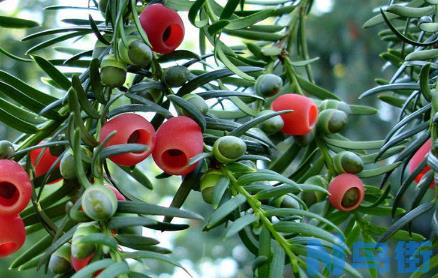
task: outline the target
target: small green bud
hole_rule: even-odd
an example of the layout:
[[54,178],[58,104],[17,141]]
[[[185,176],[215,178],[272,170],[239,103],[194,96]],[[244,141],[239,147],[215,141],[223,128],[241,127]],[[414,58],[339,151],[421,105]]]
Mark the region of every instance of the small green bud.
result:
[[[326,194],[322,192],[318,191],[304,191],[301,196],[303,201],[307,204],[306,205],[310,207],[312,205],[319,202],[324,200]],[[323,188],[327,188],[328,184],[328,182],[322,176],[316,175],[318,176],[313,176],[307,179],[304,183],[305,184],[315,185],[319,186]]]
[[340,110],[346,113],[347,114],[351,114],[351,111],[352,113],[350,106],[346,103],[341,101],[330,99],[326,99],[328,100],[323,100],[319,105],[319,111],[322,111],[328,109],[335,109]]
[[153,54],[151,48],[146,44],[142,41],[138,40],[134,40],[129,44],[128,55],[129,59],[131,60],[133,64],[144,67],[148,66],[152,61],[153,57]]
[[322,111],[319,115],[317,125],[318,130],[322,132],[327,134],[336,133],[342,130],[346,125],[348,121],[348,117],[346,113],[342,111],[334,109],[327,109]]
[[74,157],[72,153],[70,152],[66,152],[61,160],[60,165],[60,172],[63,178],[68,179],[72,179],[76,177],[76,170]]
[[203,175],[200,180],[200,188],[204,201],[211,204],[213,200],[213,192],[215,187],[223,176],[222,172],[215,170],[210,170]]
[[5,140],[1,140],[0,143],[0,158],[3,159],[12,157],[15,154],[15,150],[14,145],[10,142]]
[[298,201],[294,198],[288,195],[284,195],[279,197],[278,197],[273,200],[273,204],[275,207],[286,208],[294,208],[298,209],[301,208],[301,207]]
[[261,74],[257,79],[255,85],[255,90],[257,95],[265,97],[270,97],[278,93],[278,92],[283,85],[283,83],[282,79],[278,76],[274,74]]
[[[260,124],[260,128],[268,135],[272,135],[278,132],[283,128],[284,124],[284,122],[281,116],[277,115],[264,121]],[[259,113],[258,116],[264,115],[274,112],[271,110],[264,110]]]
[[127,64],[134,64],[129,57],[128,50],[129,52],[129,47],[130,43],[136,39],[134,36],[130,36],[126,38],[126,46],[122,39],[119,39],[118,42],[117,46],[118,50],[118,54],[122,61]]
[[71,255],[79,259],[83,259],[87,257],[92,254],[95,250],[95,244],[85,243],[80,240],[85,236],[94,233],[98,233],[99,229],[95,223],[81,223],[78,227],[73,235],[72,240],[71,251]]
[[62,245],[59,249],[52,254],[49,261],[49,266],[48,266],[50,271],[55,274],[64,274],[71,271],[72,270],[70,261],[71,255],[71,247],[69,243],[65,243],[67,244]]
[[334,164],[334,170],[335,170],[337,174],[346,173],[356,174],[362,171],[364,166],[363,163],[362,159],[356,154],[352,152],[348,151],[342,151],[334,156],[333,160]]
[[108,54],[110,55],[105,56],[101,64],[101,80],[104,85],[112,88],[119,87],[123,85],[126,79],[127,71],[126,65],[120,61],[117,60],[113,54]]
[[183,85],[188,80],[190,76],[190,72],[186,67],[182,66],[174,66],[165,70],[163,80],[166,85],[170,87],[179,87]]
[[213,154],[218,161],[222,163],[227,163],[238,160],[241,157],[246,153],[246,149],[247,147],[245,142],[241,139],[237,137],[233,136],[225,136],[216,140],[213,146]]
[[82,197],[82,206],[83,210],[88,217],[97,221],[103,221],[108,219],[112,217],[115,213],[117,209],[117,200],[114,192],[110,189],[104,186],[94,185],[86,189]]
[[183,98],[196,107],[201,113],[205,115],[209,110],[209,108],[205,100],[200,96],[194,93],[190,94],[187,94],[183,96]]

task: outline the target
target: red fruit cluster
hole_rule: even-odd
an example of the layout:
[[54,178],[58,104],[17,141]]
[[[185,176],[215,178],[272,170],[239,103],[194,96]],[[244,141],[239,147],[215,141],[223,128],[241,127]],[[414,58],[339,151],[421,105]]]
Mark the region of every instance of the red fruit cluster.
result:
[[[408,164],[408,169],[409,173],[412,173],[421,163],[427,156],[431,150],[432,148],[432,141],[433,140],[429,139],[420,147],[411,159]],[[431,169],[430,166],[425,166],[421,171],[415,178],[415,183],[419,183],[423,176]],[[430,188],[435,188],[435,183],[433,180],[430,185]]]
[[[363,183],[360,178],[355,175],[346,173],[336,176],[330,183],[328,188],[329,196],[329,201],[333,207],[341,211],[350,211],[356,209],[362,202],[365,196],[364,187]],[[347,201],[348,196],[351,198]],[[354,197],[351,200],[352,195]],[[346,195],[352,194],[349,196]]]
[[116,134],[107,141],[106,146],[131,143],[143,144],[148,146],[148,150],[140,153],[125,153],[108,157],[115,163],[124,166],[132,166],[142,161],[152,153],[154,159],[157,165],[166,173],[172,175],[185,175],[191,172],[196,168],[196,164],[192,165],[187,165],[190,159],[203,151],[203,139],[201,130],[198,124],[190,118],[185,116],[174,117],[162,124],[156,133],[150,123],[141,116],[134,114],[123,114],[113,118],[103,125],[100,140],[104,140],[111,132],[116,131]]
[[147,35],[153,51],[163,54],[169,53],[175,50],[180,45],[183,40],[185,31],[183,22],[177,12],[166,7],[161,4],[153,4],[148,6],[147,6],[141,14],[139,19],[143,29]]
[[284,125],[282,129],[283,132],[289,135],[306,135],[313,129],[316,124],[318,117],[318,108],[316,104],[309,98],[301,95],[295,94],[285,94],[276,98],[272,103],[272,110],[276,111],[289,110],[294,110],[291,112],[280,115],[284,121]]
[[29,203],[32,193],[32,186],[29,177],[24,169],[16,162],[12,160],[0,160],[0,257],[5,257],[15,252],[24,244],[26,236],[24,224],[19,214]]

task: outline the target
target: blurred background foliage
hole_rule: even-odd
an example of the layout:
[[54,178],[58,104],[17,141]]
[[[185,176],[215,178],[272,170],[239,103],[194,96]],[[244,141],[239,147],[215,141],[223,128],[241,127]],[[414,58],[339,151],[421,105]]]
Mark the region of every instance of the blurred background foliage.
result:
[[[364,30],[361,26],[372,14],[374,8],[384,3],[384,1],[320,0],[315,2],[313,10],[306,24],[306,30],[309,41],[310,57],[321,57],[313,66],[316,83],[335,92],[348,103],[366,104],[379,108],[379,114],[372,117],[352,118],[346,135],[351,138],[364,140],[381,139],[393,124],[398,112],[374,98],[358,100],[360,94],[375,85],[374,78],[390,76],[391,72],[382,71],[383,62],[379,58],[379,53],[385,50],[385,43],[379,40],[377,34],[378,28]],[[238,238],[224,240],[224,231],[217,229],[203,234],[201,224],[194,222],[192,227],[186,231],[169,234],[158,233],[154,234],[164,245],[174,250],[174,255],[197,277],[248,277],[251,272],[251,256],[240,243]],[[72,1],[51,0],[25,1],[7,0],[0,3],[0,14],[33,19],[41,23],[40,29],[53,28],[59,24],[59,15],[54,11],[44,11],[44,7],[54,4],[72,4]],[[41,82],[42,72],[33,64],[20,63],[5,56],[0,56],[0,68],[26,81],[47,91],[52,89]],[[168,205],[177,188],[174,178],[154,181],[154,191],[144,190],[135,193],[148,201]],[[19,40],[26,35],[26,30],[8,30],[0,28],[0,42],[3,48],[21,57],[29,46],[28,42],[24,43]],[[9,271],[7,266],[13,258],[0,259],[0,277],[51,277],[29,271],[21,272]],[[202,201],[199,192],[193,192],[184,207],[207,216],[212,209]],[[151,264],[148,266],[164,273],[158,277],[186,277],[185,274],[166,266]],[[13,140],[19,134],[15,131],[0,125],[0,139]],[[415,230],[426,236],[429,234],[427,222],[418,219]],[[151,172],[150,177],[160,173],[148,159],[141,167]],[[33,233],[27,239],[24,249],[34,243],[42,235]],[[184,48],[193,49],[196,45],[191,38],[186,37]],[[44,56],[49,58],[56,54],[53,50],[44,52]],[[380,219],[377,221],[389,224],[391,219]],[[196,37],[195,33],[186,32]],[[74,41],[69,46],[76,45]],[[32,44],[38,43],[32,40]],[[140,187],[135,186],[136,191]]]

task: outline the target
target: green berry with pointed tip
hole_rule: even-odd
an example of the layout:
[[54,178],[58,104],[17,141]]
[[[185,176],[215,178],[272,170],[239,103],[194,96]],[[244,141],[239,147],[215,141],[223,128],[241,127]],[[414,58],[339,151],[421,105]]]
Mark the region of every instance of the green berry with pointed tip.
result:
[[213,146],[213,154],[218,161],[222,163],[229,163],[237,160],[245,154],[247,147],[245,142],[241,139],[237,137],[233,136],[225,136],[216,140]]
[[209,110],[209,108],[207,104],[204,99],[200,96],[196,94],[192,93],[193,94],[187,94],[182,97],[198,109],[201,113],[205,115]]
[[3,159],[12,157],[15,154],[15,150],[14,145],[10,142],[5,140],[1,140],[0,143],[0,158]]
[[[320,191],[303,191],[301,197],[308,207],[309,207],[314,204],[324,200],[326,194]],[[319,186],[325,189],[327,188],[328,184],[327,180],[318,174],[317,176],[313,176],[307,179],[304,183],[305,184],[314,185]]]
[[70,152],[66,152],[63,156],[60,163],[60,172],[63,178],[69,180],[67,179],[72,179],[76,177],[76,171],[75,160],[73,154]]
[[210,204],[213,202],[213,194],[215,186],[219,183],[220,179],[224,176],[223,173],[217,170],[210,170],[203,175],[200,180],[200,188],[204,201]]
[[69,243],[66,243],[63,245],[56,251],[50,256],[49,264],[48,266],[50,271],[55,274],[64,274],[69,272],[72,270],[70,261],[71,259],[71,247]]
[[170,87],[178,87],[182,86],[185,82],[187,82],[190,76],[190,72],[186,67],[182,66],[174,66],[165,70],[163,80],[166,85]]
[[255,88],[256,94],[265,97],[270,97],[278,93],[280,89],[283,85],[283,83],[282,79],[278,76],[274,74],[268,73],[270,74],[263,74],[258,77],[255,84]]
[[118,54],[121,59],[124,63],[132,65],[133,64],[134,64],[130,58],[129,57],[128,50],[129,52],[129,47],[130,43],[137,39],[135,36],[128,36],[124,42],[122,39],[119,39],[117,45],[118,50]]
[[284,195],[279,197],[278,197],[273,200],[273,204],[275,207],[284,208],[293,208],[297,209],[301,208],[301,207],[298,201],[294,198],[288,195]]
[[131,42],[128,47],[128,56],[134,65],[145,67],[151,64],[153,58],[153,54],[151,48],[146,44],[144,42],[137,39]]
[[351,112],[352,112],[350,107],[347,103],[340,101],[332,99],[326,99],[328,100],[323,100],[319,105],[319,111],[322,111],[328,109],[335,109],[340,110],[346,113],[347,114],[351,114]]
[[105,56],[101,64],[101,82],[106,86],[113,88],[122,86],[126,80],[127,72],[126,64],[116,59],[116,57],[112,54],[108,54],[110,55]]
[[[260,124],[260,128],[268,135],[272,135],[278,132],[283,128],[284,124],[284,122],[280,115],[279,115],[272,117],[264,121]],[[265,110],[258,113],[258,116],[260,116],[268,114],[274,112],[271,110]]]
[[98,221],[103,221],[107,220],[112,217],[115,213],[117,209],[117,200],[115,195],[112,190],[104,186],[98,185],[94,185],[86,189],[82,197],[82,208],[86,215],[92,219]]
[[82,242],[82,238],[90,234],[96,233],[100,233],[98,226],[94,223],[88,222],[90,223],[81,223],[78,227],[73,235],[72,239],[71,250],[71,255],[79,259],[83,259],[87,257],[92,254],[95,250],[95,245],[93,244]]
[[334,109],[326,109],[328,110],[323,110],[319,115],[317,125],[317,129],[322,132],[326,134],[330,134],[339,132],[346,126],[348,121],[348,117],[346,113],[340,110]]
[[334,164],[334,170],[335,170],[337,174],[346,173],[356,174],[362,171],[364,167],[364,165],[362,159],[356,154],[352,152],[348,151],[342,151],[334,156],[333,160]]

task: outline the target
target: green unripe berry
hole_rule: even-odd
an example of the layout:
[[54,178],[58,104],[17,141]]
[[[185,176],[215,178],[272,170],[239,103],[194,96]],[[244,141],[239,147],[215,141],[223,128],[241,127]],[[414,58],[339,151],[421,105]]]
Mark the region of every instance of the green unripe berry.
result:
[[348,114],[352,114],[350,113],[352,112],[350,106],[346,103],[341,101],[330,99],[326,99],[328,100],[323,100],[319,105],[319,111],[322,111],[328,109],[335,109],[340,110]]
[[74,157],[72,153],[70,152],[68,152],[63,155],[63,157],[60,163],[60,172],[61,174],[64,179],[72,179],[76,177],[76,170]]
[[317,125],[318,130],[322,132],[327,134],[336,133],[342,130],[346,125],[348,121],[348,117],[346,113],[342,111],[334,109],[326,109],[328,110],[323,110],[319,115]]
[[170,87],[179,87],[181,86],[188,80],[190,76],[190,72],[186,67],[182,66],[174,66],[165,70],[163,80],[166,85]]
[[1,140],[0,143],[0,158],[3,159],[12,157],[15,154],[15,150],[14,145],[10,142],[5,140]]
[[48,266],[50,271],[55,274],[64,274],[71,271],[72,270],[70,261],[71,255],[71,248],[69,243],[67,243],[63,245],[56,251],[51,255]]
[[118,54],[122,61],[127,64],[134,64],[129,57],[128,50],[129,50],[129,46],[132,41],[136,40],[136,37],[132,36],[130,36],[126,38],[126,46],[122,39],[119,39],[117,44]]
[[97,221],[104,221],[112,217],[115,213],[117,209],[117,200],[114,192],[110,189],[104,186],[94,185],[86,189],[82,197],[82,206],[83,210],[88,217]]
[[[324,200],[325,196],[324,192],[318,191],[304,191],[301,196],[303,201],[307,204],[306,205],[310,207],[312,205],[319,202]],[[323,188],[327,188],[328,184],[328,182],[323,177],[318,175],[319,176],[313,176],[307,179],[304,183],[304,184],[315,185],[319,186]]]
[[216,140],[213,146],[213,154],[218,161],[222,163],[227,163],[232,162],[237,160],[245,154],[247,147],[245,142],[241,139],[237,137],[233,136],[225,136]]
[[215,187],[223,176],[222,172],[215,170],[210,170],[201,177],[200,182],[200,188],[204,201],[211,204],[213,200],[213,192]]
[[87,257],[92,254],[95,250],[95,244],[85,243],[81,241],[83,237],[90,234],[97,233],[99,232],[99,229],[95,223],[81,223],[78,227],[73,235],[72,240],[71,251],[71,255],[79,259],[83,259]]
[[356,154],[352,152],[348,151],[342,151],[334,156],[333,160],[334,164],[334,170],[335,170],[337,174],[346,173],[356,174],[362,171],[364,166],[362,159]]
[[108,54],[110,55],[105,56],[101,64],[101,81],[104,85],[112,88],[119,87],[123,85],[126,79],[127,71],[126,65],[120,61],[117,60],[113,54]]
[[283,195],[273,200],[273,204],[275,207],[286,208],[293,208],[298,209],[301,207],[298,201],[294,198],[288,195]]
[[[260,128],[268,135],[270,135],[274,134],[278,132],[283,128],[284,124],[284,122],[281,116],[277,115],[264,121],[260,124]],[[259,113],[258,116],[264,115],[274,112],[271,110],[264,110]]]
[[119,54],[121,58],[125,63],[145,67],[151,63],[153,56],[151,48],[142,41],[137,38],[139,37],[132,35],[127,37],[126,45],[121,38],[118,42],[118,48]]
[[200,96],[199,95],[192,93],[194,94],[187,94],[182,97],[198,109],[201,113],[205,115],[209,110],[209,108],[207,104],[204,99]]
[[278,93],[278,92],[283,85],[283,83],[282,79],[278,76],[274,74],[261,74],[257,79],[255,83],[255,90],[256,94],[265,97],[270,97]]
[[138,40],[134,40],[129,44],[128,49],[128,56],[134,65],[136,65],[144,67],[148,66],[152,61],[153,57],[153,54],[151,48],[146,44],[142,41]]

